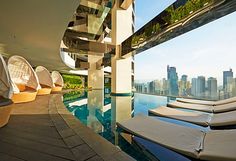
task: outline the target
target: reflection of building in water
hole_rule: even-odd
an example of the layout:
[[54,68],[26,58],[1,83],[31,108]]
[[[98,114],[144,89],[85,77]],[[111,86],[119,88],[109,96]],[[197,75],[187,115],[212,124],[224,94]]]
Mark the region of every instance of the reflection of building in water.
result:
[[111,128],[113,132],[114,130],[115,134],[115,145],[118,145],[119,141],[118,133],[115,132],[116,131],[116,122],[120,122],[132,118],[133,108],[133,100],[131,96],[112,96],[111,99]]
[[96,111],[103,108],[104,102],[104,91],[102,90],[91,90],[93,91],[88,91],[88,102],[87,107],[89,111],[89,114],[87,118],[87,126],[91,128],[97,133],[98,133],[102,132],[103,128],[102,125],[96,117]]

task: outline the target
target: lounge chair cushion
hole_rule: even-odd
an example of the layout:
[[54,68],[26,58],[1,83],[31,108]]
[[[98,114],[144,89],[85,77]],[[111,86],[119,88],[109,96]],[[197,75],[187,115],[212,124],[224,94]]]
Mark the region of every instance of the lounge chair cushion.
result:
[[159,108],[149,110],[149,113],[153,115],[170,118],[188,122],[199,125],[204,126],[209,126],[214,127],[225,126],[236,125],[236,111],[224,112],[226,113],[207,114],[198,112],[186,111],[171,108],[162,106],[163,107],[157,107]]
[[192,123],[203,126],[209,126],[209,122],[211,118],[211,115],[209,114],[205,114],[197,112],[192,112],[184,111],[172,108],[162,106],[154,109],[149,110],[149,113],[154,115],[164,117],[180,120]]
[[216,130],[212,131],[204,132],[200,130],[169,123],[151,118],[146,116],[136,116],[128,121],[117,123],[118,126],[122,128],[129,133],[149,140],[155,143],[157,143],[175,151],[188,156],[199,159],[210,160],[236,160],[236,151],[235,153],[236,145],[236,129],[232,130]]
[[212,107],[214,106],[200,105],[188,103],[184,103],[175,101],[175,102],[168,103],[167,105],[168,107],[179,108],[194,110],[206,112],[212,113],[214,108]]
[[236,110],[236,102],[229,103],[215,106],[200,105],[188,103],[184,103],[175,101],[176,102],[168,103],[167,106],[169,107],[176,108],[180,108],[193,110],[205,112],[214,113],[219,113],[232,111]]
[[187,103],[195,104],[204,105],[214,106],[216,102],[217,101],[207,101],[203,100],[189,99],[177,99],[178,102]]
[[219,113],[231,111],[236,110],[236,102],[231,102],[233,103],[230,103],[219,105],[213,107],[213,112],[215,113]]
[[203,150],[200,152],[199,157],[200,159],[205,160],[225,161],[236,160],[236,137],[236,131],[235,129],[233,130],[216,130],[207,132],[207,133],[204,140]]
[[232,111],[228,112],[222,113],[213,114],[213,115],[210,121],[210,126],[215,127],[223,126],[236,125],[236,111]]
[[202,142],[204,137],[204,133],[200,130],[182,126],[173,124],[158,120],[153,119],[149,117],[143,116],[137,116],[125,122],[117,123],[118,126],[124,129],[128,132],[135,135],[149,140],[164,146],[173,150],[189,156],[192,157],[197,158],[198,152],[201,150],[202,146]]
[[192,99],[180,99],[176,100],[179,102],[188,103],[194,104],[207,105],[215,106],[216,105],[221,105],[229,103],[236,102],[236,97],[231,97],[233,98],[223,99],[225,100],[213,101],[198,100]]

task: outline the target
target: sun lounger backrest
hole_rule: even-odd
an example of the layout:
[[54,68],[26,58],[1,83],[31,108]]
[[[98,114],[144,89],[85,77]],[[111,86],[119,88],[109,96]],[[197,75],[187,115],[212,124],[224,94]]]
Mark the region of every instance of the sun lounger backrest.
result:
[[56,71],[53,71],[51,75],[54,85],[57,86],[63,87],[64,83],[63,79],[60,73]]
[[[40,88],[37,76],[30,64],[22,57],[18,56],[13,56],[9,58],[8,63],[8,68],[10,75],[11,79],[15,85],[15,89],[14,92],[17,92],[17,85],[19,86],[23,86],[28,87],[32,89],[37,90]],[[19,88],[18,89],[20,92]]]
[[53,81],[51,75],[48,70],[44,67],[43,66],[40,66],[36,67],[35,71],[38,77],[39,81],[39,83],[43,86],[41,87],[47,86],[52,88],[53,86]]

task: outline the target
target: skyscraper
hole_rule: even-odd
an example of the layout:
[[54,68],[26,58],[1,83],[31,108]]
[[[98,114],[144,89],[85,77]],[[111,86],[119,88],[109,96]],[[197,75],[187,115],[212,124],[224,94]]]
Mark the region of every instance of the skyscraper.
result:
[[205,95],[205,88],[206,90],[205,81],[205,77],[203,76],[198,76],[197,81],[196,96],[200,97],[204,97]]
[[168,88],[169,86],[169,95],[177,96],[179,92],[178,87],[178,76],[176,70],[176,68],[174,67],[169,67],[169,64],[167,67],[167,77],[169,85]]
[[209,98],[213,99],[217,99],[217,79],[212,77],[208,78],[207,82],[208,90],[208,94]]
[[192,78],[192,80],[191,84],[192,84],[191,89],[191,93],[194,97],[195,96],[197,95],[197,78]]
[[233,77],[233,72],[231,68],[229,71],[223,71],[223,88],[226,92],[227,90],[228,79],[229,81],[231,77],[232,79]]
[[168,79],[167,81],[164,77],[161,81],[161,87],[160,94],[163,95],[167,95],[168,93]]
[[155,90],[155,82],[153,81],[149,82],[148,85],[149,93],[154,94]]
[[187,75],[182,75],[181,79],[179,83],[179,95],[184,96],[188,95],[187,94]]

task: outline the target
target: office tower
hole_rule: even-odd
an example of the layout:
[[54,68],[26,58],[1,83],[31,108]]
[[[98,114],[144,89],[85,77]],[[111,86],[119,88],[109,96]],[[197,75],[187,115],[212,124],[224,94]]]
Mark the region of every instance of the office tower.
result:
[[187,94],[187,75],[182,75],[181,80],[179,82],[179,95],[184,96],[188,95]]
[[233,78],[233,72],[231,68],[229,71],[223,71],[223,88],[227,93],[227,87],[228,81],[226,80],[230,80],[228,79]]
[[192,83],[191,90],[191,94],[192,96],[196,96],[197,94],[197,78],[192,78],[192,80],[191,85]]
[[145,87],[144,83],[135,83],[135,88],[137,92],[144,93],[145,89]]
[[227,83],[226,87],[225,87],[227,92],[225,94],[226,98],[229,97],[235,96],[236,90],[236,78],[228,77],[227,78]]
[[155,90],[155,83],[156,82],[152,81],[148,83],[148,90],[149,88],[148,93],[154,94]]
[[210,99],[217,99],[217,79],[212,77],[211,77],[210,78],[209,77],[207,81],[208,91],[208,95]]
[[168,80],[167,80],[164,78],[163,78],[160,83],[161,88],[160,91],[160,95],[167,95],[168,93]]
[[161,81],[157,80],[154,80],[154,93],[160,95],[161,87]]
[[205,77],[203,76],[198,76],[197,81],[196,96],[199,97],[204,97],[205,95],[205,88],[206,90],[205,81]]
[[169,85],[169,95],[177,96],[179,92],[178,87],[178,76],[176,70],[176,68],[174,67],[169,67],[169,64],[167,67],[167,77]]
[[234,78],[232,82],[232,88],[231,97],[236,96],[236,78]]

